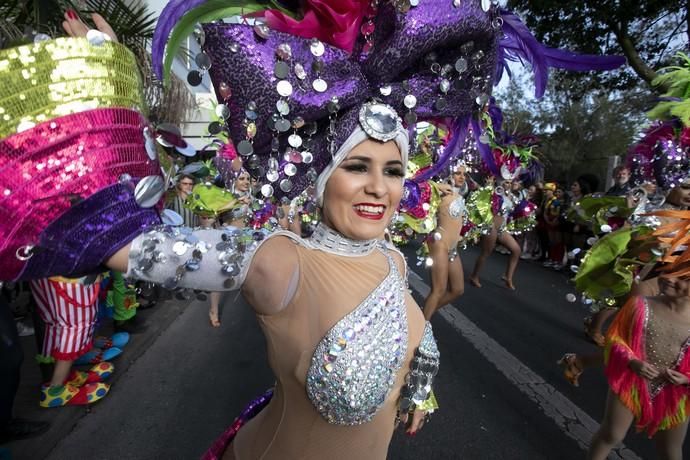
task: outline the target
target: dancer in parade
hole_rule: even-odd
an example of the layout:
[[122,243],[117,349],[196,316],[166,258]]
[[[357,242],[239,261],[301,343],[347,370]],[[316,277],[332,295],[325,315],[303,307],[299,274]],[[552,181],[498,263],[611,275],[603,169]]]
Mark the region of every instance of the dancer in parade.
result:
[[[659,273],[660,296],[633,296],[617,315],[607,334],[605,358],[605,372],[609,385],[609,392],[603,421],[590,446],[588,458],[594,460],[605,459],[613,448],[623,440],[631,424],[635,422],[637,431],[645,431],[648,436],[654,438],[660,458],[678,460],[683,458],[683,443],[687,432],[690,389],[690,355],[686,354],[690,338],[690,285],[687,246],[681,246],[688,241],[687,231],[690,221],[690,214],[686,211],[674,212],[676,221],[660,228],[655,237],[662,246],[670,245],[656,269]],[[682,228],[682,234],[669,237],[669,230]]]
[[[665,73],[660,77],[674,83],[672,92],[668,96],[676,99],[658,104],[648,115],[653,121],[640,140],[630,150],[627,169],[632,172],[634,186],[626,197],[585,197],[575,206],[577,222],[591,222],[595,234],[602,236],[588,251],[579,267],[575,277],[576,287],[598,311],[590,320],[585,320],[585,332],[596,344],[603,347],[606,343],[603,328],[606,320],[617,313],[630,296],[654,296],[659,294],[660,286],[655,272],[650,270],[649,260],[655,257],[642,258],[639,254],[649,254],[649,248],[644,246],[645,236],[651,233],[664,234],[659,225],[678,225],[678,212],[686,209],[690,202],[690,141],[688,124],[690,120],[685,120],[674,115],[687,101],[684,90],[690,86],[686,73],[682,69]],[[579,355],[568,353],[558,362],[563,366],[566,378],[576,385],[581,374],[587,368],[600,366],[603,362],[602,353]]]
[[[482,217],[474,220],[486,222],[477,224],[477,228],[480,232],[479,242],[481,250],[469,279],[470,284],[476,287],[481,287],[480,274],[488,257],[499,243],[510,251],[506,269],[501,278],[507,289],[515,290],[513,279],[521,254],[520,246],[512,235],[511,220],[531,216],[528,220],[534,220],[535,207],[528,204],[524,196],[513,194],[513,182],[518,180],[520,175],[533,168],[536,161],[532,153],[535,141],[529,137],[521,138],[512,136],[502,131],[502,113],[496,105],[490,105],[483,118],[484,126],[483,131],[490,141],[488,145],[477,139],[477,147],[489,151],[482,156],[484,167],[498,185],[494,187],[485,187],[474,192],[474,196],[469,199],[470,207],[470,220],[475,216],[492,215],[489,219]],[[475,129],[476,136],[481,136],[479,130]],[[521,232],[529,229],[526,227],[519,230]],[[519,216],[513,215],[517,211]]]

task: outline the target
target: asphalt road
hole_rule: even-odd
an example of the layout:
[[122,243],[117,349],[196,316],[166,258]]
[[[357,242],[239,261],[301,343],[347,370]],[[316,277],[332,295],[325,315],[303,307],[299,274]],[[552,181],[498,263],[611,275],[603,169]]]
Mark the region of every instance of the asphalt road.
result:
[[[602,414],[607,388],[601,371],[593,370],[582,376],[580,388],[574,388],[563,380],[555,362],[566,351],[590,352],[596,349],[583,338],[581,323],[587,307],[564,300],[567,293],[572,291],[566,276],[532,263],[521,263],[515,280],[518,290],[513,292],[503,288],[499,279],[507,257],[495,253],[487,264],[481,290],[467,285],[464,296],[432,320],[443,359],[435,390],[442,408],[414,439],[397,433],[390,446],[390,459],[584,459],[584,446]],[[108,397],[79,418],[72,430],[62,437],[47,458],[52,459],[197,459],[249,401],[272,385],[272,377],[266,363],[263,337],[249,307],[233,292],[223,298],[222,327],[213,330],[208,323],[206,303],[195,301],[184,307],[179,315],[147,345],[117,379]],[[622,451],[623,458],[655,458],[653,444],[644,437],[629,433],[625,443],[629,450]],[[421,302],[420,292],[429,281],[427,272],[416,266],[410,250],[410,262],[417,275],[411,283],[416,299]],[[469,272],[478,251],[472,249],[463,253],[463,263]],[[148,321],[157,321],[154,313]],[[28,456],[15,459],[43,457]]]

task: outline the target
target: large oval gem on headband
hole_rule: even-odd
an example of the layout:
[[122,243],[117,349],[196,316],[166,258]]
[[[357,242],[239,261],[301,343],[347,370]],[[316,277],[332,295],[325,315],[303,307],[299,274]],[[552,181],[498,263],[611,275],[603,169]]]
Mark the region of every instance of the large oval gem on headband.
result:
[[377,140],[384,142],[394,139],[399,131],[403,131],[401,119],[392,107],[386,104],[375,102],[370,102],[363,105],[359,113],[359,122],[363,130],[371,137]]
[[165,191],[165,183],[162,177],[156,175],[154,176],[148,176],[144,178],[136,185],[134,193],[135,197],[135,200],[140,207],[145,208],[150,208],[157,204]]

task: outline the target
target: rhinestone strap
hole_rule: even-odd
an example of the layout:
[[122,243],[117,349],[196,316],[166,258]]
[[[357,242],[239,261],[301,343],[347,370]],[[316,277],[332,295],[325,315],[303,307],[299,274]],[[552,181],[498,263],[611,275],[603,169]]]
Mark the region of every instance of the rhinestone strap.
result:
[[379,240],[355,240],[349,239],[338,233],[321,222],[316,228],[314,232],[307,242],[312,248],[321,250],[338,255],[349,256],[360,256],[370,254],[377,246]]
[[401,396],[399,404],[400,412],[408,412],[413,411],[416,407],[421,405],[431,397],[433,380],[438,371],[440,354],[435,341],[431,325],[428,321],[425,326],[424,334],[421,342],[415,353],[410,365],[410,371],[406,379],[406,383],[401,390]]

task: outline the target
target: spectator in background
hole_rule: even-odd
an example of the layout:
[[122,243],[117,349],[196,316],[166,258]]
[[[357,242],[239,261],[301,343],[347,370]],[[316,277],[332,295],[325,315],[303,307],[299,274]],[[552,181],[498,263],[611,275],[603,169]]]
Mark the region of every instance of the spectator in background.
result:
[[[537,227],[534,228],[523,233],[522,238],[522,252],[521,259],[539,259],[541,255],[541,247]],[[542,191],[537,189],[537,184],[532,184],[526,190],[526,198],[532,203],[536,205],[541,203],[541,199]],[[539,217],[537,217],[537,226],[539,221]]]
[[[589,229],[585,226],[573,222],[565,218],[562,223],[565,245],[567,250],[571,251],[576,248],[585,249],[586,239],[589,234]],[[574,207],[583,197],[592,193],[590,182],[584,176],[580,176],[571,184],[567,206],[566,216],[573,211]]]
[[614,168],[612,176],[614,181],[614,185],[606,191],[606,196],[623,196],[632,190],[632,185],[629,181],[631,175],[630,170],[626,165],[620,165]]
[[19,418],[13,418],[13,403],[19,385],[21,364],[24,356],[17,332],[17,328],[8,303],[0,295],[0,434],[0,444],[39,435],[46,431],[49,427],[49,423],[41,421],[32,421]]
[[560,190],[556,183],[548,183],[544,185],[544,194],[545,198],[543,210],[544,219],[548,235],[549,244],[548,249],[548,258],[543,265],[558,270],[562,269],[562,264],[564,253],[564,248],[560,226],[561,220],[561,212],[563,205],[562,198],[564,194],[562,188]]
[[183,218],[184,225],[192,228],[197,226],[197,216],[189,209],[185,208],[184,203],[188,196],[192,191],[197,180],[192,176],[187,174],[181,174],[178,178],[174,193],[170,196],[166,205],[166,208],[173,210]]

